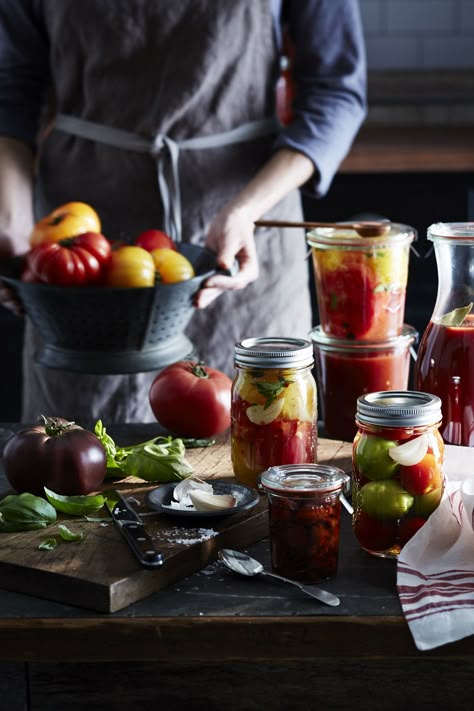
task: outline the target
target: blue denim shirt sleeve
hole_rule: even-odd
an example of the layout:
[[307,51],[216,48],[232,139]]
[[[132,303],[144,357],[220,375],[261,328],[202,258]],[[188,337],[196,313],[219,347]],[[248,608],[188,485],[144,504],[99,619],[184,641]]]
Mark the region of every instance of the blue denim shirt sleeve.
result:
[[295,57],[293,70],[296,89],[296,95],[293,107],[294,121],[288,126],[283,128],[274,146],[275,149],[286,147],[302,152],[314,162],[316,172],[305,188],[318,197],[323,196],[328,190],[335,173],[348,151],[366,115],[366,60],[361,19],[357,0],[299,0],[287,3],[288,30],[295,47]]

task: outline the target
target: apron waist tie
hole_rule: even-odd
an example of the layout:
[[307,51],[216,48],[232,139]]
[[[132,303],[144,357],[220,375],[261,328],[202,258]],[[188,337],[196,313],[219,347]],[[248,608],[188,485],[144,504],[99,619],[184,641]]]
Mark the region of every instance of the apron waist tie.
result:
[[280,125],[276,117],[266,118],[245,123],[231,130],[215,134],[176,141],[161,133],[150,139],[128,131],[93,122],[65,114],[58,114],[55,119],[55,128],[69,134],[118,148],[149,154],[156,160],[158,187],[163,206],[164,220],[164,230],[177,242],[181,241],[181,201],[179,177],[179,154],[181,150],[200,150],[224,146],[252,140],[276,133],[279,129]]

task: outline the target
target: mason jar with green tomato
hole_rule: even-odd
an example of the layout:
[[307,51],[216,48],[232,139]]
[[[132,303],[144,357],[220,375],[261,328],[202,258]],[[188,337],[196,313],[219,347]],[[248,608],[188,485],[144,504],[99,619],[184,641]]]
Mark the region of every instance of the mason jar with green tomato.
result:
[[358,398],[356,420],[358,430],[353,443],[353,531],[363,549],[376,556],[396,558],[406,543],[412,538],[438,506],[444,491],[445,481],[443,472],[444,444],[439,431],[441,420],[441,400],[436,396],[418,391],[382,391],[364,395]]

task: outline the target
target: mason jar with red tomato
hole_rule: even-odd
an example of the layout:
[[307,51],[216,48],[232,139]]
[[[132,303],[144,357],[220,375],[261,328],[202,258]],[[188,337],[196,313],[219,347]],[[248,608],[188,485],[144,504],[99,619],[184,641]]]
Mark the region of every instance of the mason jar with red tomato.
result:
[[323,332],[332,337],[350,340],[378,341],[399,336],[403,329],[410,246],[416,235],[416,230],[406,225],[390,223],[388,231],[381,236],[363,237],[351,228],[317,228],[308,233],[307,242],[311,248],[320,320]]
[[271,466],[287,464],[314,463],[316,459],[317,441],[317,397],[316,384],[312,374],[314,360],[312,344],[304,339],[280,338],[248,338],[235,346],[235,376],[232,387],[231,418],[231,454],[234,473],[237,480],[248,486],[257,487],[260,474]]
[[436,395],[415,391],[382,391],[364,395],[358,398],[356,420],[358,431],[354,439],[352,455],[353,467],[352,498],[354,510],[352,523],[355,535],[362,548],[375,556],[396,558],[404,546],[424,524],[440,503],[445,485],[443,468],[444,456],[444,443],[439,431],[441,420],[441,401]]

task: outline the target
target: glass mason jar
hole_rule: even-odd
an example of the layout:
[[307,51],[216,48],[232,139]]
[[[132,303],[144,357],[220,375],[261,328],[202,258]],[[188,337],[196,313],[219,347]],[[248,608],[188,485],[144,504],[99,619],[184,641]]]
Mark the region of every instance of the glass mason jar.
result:
[[418,389],[436,394],[441,398],[443,409],[442,435],[446,443],[474,447],[474,313],[473,309],[474,295],[474,223],[438,223],[428,227],[428,238],[434,245],[438,275],[438,289],[433,314],[420,342],[414,374],[414,386]]
[[445,482],[443,470],[444,443],[439,431],[441,420],[441,401],[436,395],[415,391],[381,391],[362,396],[358,399],[356,419],[358,430],[353,443],[353,480],[352,484],[353,530],[362,548],[376,556],[394,558],[438,506],[444,490]]
[[332,338],[323,333],[321,326],[317,326],[310,334],[315,350],[317,380],[321,413],[326,434],[330,437],[351,442],[357,431],[355,420],[357,398],[365,393],[383,390],[403,390],[408,388],[410,365],[410,355],[418,334],[413,327],[405,325],[401,335],[381,341],[358,341]]
[[317,392],[312,370],[314,363],[313,348],[311,342],[301,339],[276,337],[247,339],[235,345],[235,376],[232,388],[231,417],[231,456],[235,477],[240,483],[257,488],[259,475],[273,465],[299,463],[312,463],[316,461],[317,439]]
[[267,494],[269,507],[270,537],[272,567],[275,572],[285,577],[307,583],[313,583],[336,575],[338,563],[341,501],[340,494],[349,481],[349,476],[338,468],[316,464],[290,465],[272,467],[261,474],[261,484]]
[[383,340],[400,335],[403,329],[410,246],[417,234],[413,227],[392,223],[387,234],[376,237],[361,237],[353,229],[319,228],[307,233],[307,242],[311,248],[315,277],[315,282],[320,320],[323,331],[328,335],[338,338],[356,340]]

